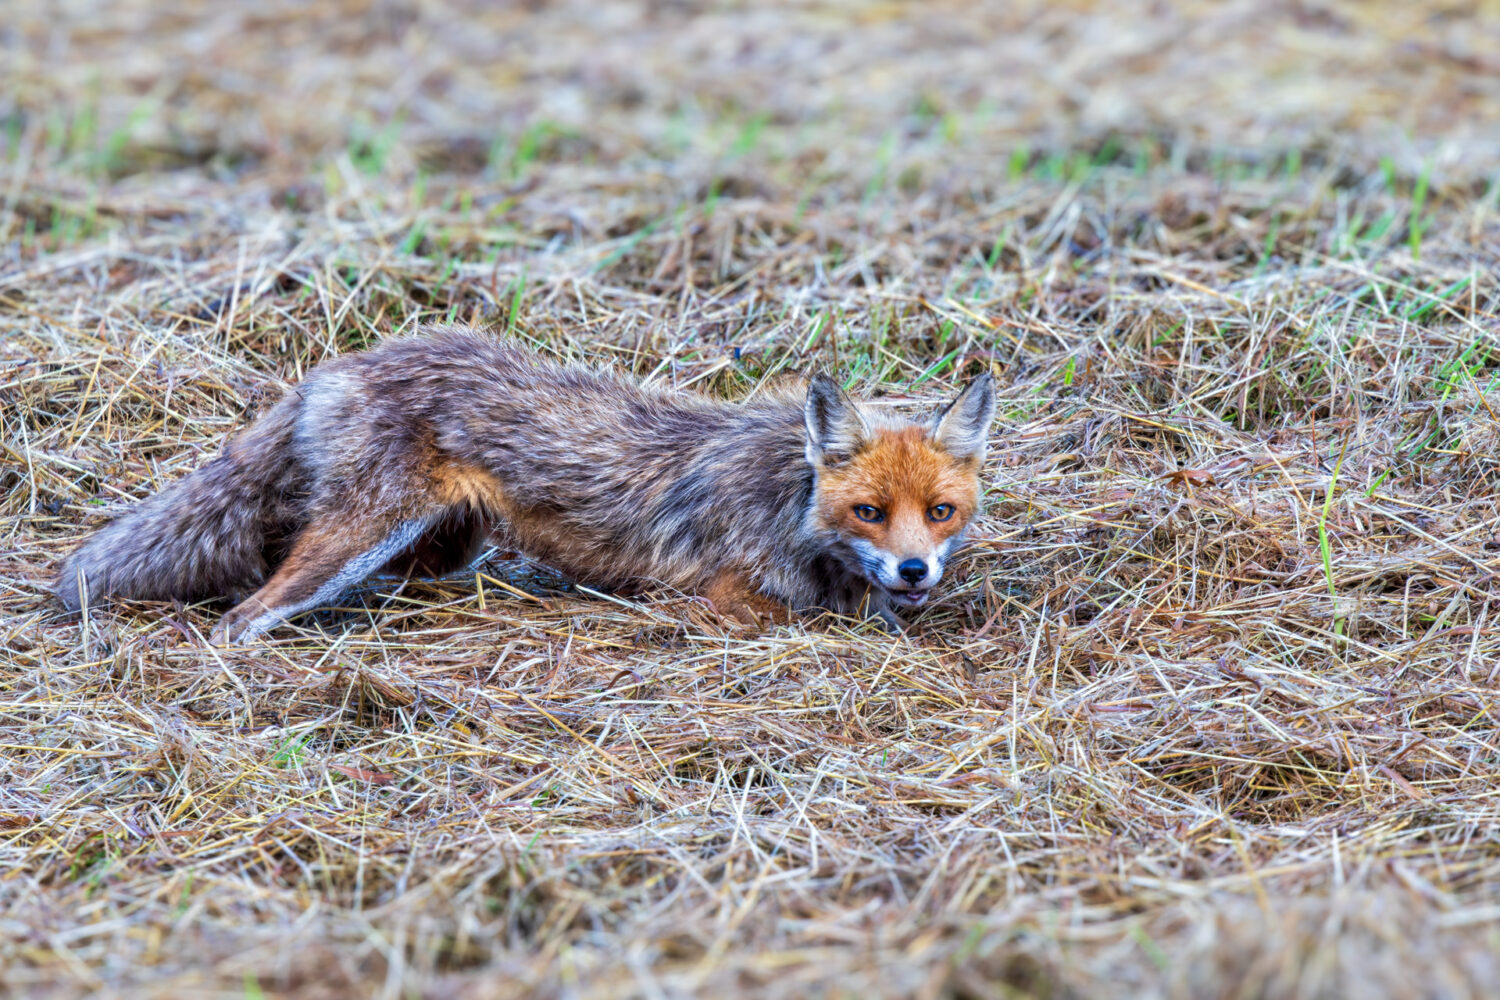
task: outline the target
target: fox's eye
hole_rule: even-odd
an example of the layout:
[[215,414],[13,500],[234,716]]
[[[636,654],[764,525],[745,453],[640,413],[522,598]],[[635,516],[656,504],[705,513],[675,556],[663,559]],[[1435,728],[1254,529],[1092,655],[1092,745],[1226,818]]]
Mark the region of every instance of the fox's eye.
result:
[[878,523],[884,520],[885,514],[879,508],[869,505],[857,505],[853,508],[856,515],[860,520],[872,523]]
[[929,518],[934,521],[945,521],[951,518],[955,509],[953,505],[947,504],[938,504],[929,509],[928,514]]

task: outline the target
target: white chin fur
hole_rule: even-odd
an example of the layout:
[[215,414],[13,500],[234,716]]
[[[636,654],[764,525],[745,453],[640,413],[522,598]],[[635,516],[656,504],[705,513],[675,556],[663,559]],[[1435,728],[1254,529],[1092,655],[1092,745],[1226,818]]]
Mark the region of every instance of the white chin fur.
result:
[[946,558],[952,542],[946,542],[925,558],[929,573],[919,588],[909,589],[898,573],[901,559],[862,540],[853,540],[851,545],[859,559],[865,577],[886,592],[897,607],[916,608],[925,604],[932,588],[942,577]]

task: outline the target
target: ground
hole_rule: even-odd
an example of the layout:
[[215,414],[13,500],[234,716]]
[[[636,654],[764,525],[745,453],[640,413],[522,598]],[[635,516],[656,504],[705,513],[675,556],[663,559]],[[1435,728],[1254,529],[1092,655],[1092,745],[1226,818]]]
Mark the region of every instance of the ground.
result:
[[[1412,3],[428,4],[400,1],[183,5],[117,0],[17,7],[0,27],[0,790],[0,992],[36,996],[839,996],[1461,997],[1487,994],[1500,979],[1500,625],[1496,625],[1500,16],[1492,5]],[[476,322],[547,352],[734,399],[770,377],[828,370],[882,405],[926,405],[983,369],[995,373],[1001,401],[974,543],[906,636],[831,618],[738,632],[683,595],[594,596],[499,552],[447,581],[386,581],[249,649],[222,651],[205,642],[221,608],[137,603],[66,615],[48,595],[54,566],[109,511],[191,470],[314,363],[435,320]]]

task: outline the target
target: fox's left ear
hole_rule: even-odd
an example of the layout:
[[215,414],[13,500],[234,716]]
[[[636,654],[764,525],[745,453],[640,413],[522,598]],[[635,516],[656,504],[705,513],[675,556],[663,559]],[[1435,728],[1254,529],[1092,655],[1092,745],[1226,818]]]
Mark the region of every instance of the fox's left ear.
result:
[[972,380],[957,397],[933,418],[933,436],[940,445],[957,459],[983,462],[989,429],[995,413],[995,401],[992,376],[986,373]]

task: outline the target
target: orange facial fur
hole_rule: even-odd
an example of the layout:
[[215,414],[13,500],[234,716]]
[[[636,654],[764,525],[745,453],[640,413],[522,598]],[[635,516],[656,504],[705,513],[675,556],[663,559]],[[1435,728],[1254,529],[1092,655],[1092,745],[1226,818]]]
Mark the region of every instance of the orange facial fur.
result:
[[[828,526],[845,536],[859,538],[896,557],[923,557],[963,529],[978,508],[978,464],[971,460],[957,460],[935,443],[920,425],[874,431],[871,440],[845,463],[824,469],[818,483],[817,502],[820,515]],[[854,509],[862,504],[877,507],[885,516],[878,523],[860,519]],[[928,511],[940,504],[950,504],[956,509],[946,520],[934,521]]]

